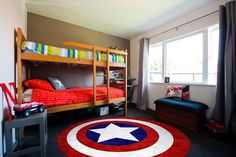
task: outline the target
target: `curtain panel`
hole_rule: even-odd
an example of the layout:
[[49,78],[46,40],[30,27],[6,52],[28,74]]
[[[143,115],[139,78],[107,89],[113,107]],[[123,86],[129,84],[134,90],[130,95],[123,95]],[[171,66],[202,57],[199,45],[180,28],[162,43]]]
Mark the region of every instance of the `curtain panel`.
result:
[[230,120],[234,109],[235,108],[236,98],[236,65],[235,44],[236,46],[235,37],[236,28],[235,5],[235,1],[227,2],[225,6],[220,6],[219,11],[219,25],[220,29],[219,40],[218,65],[217,86],[216,98],[216,102],[213,116],[214,120],[215,120],[225,125],[226,129],[228,130],[230,124]]
[[145,110],[147,108],[148,102],[148,67],[148,62],[149,44],[149,39],[145,38],[142,38],[140,41],[140,46],[139,63],[138,85],[137,96],[137,107],[140,109]]

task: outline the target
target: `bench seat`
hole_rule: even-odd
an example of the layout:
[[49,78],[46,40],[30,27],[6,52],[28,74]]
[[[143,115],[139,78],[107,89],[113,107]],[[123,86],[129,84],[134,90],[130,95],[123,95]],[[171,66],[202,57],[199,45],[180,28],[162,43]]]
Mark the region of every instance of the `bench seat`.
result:
[[208,109],[208,106],[202,103],[194,101],[187,100],[183,100],[179,98],[173,97],[168,97],[166,98],[162,98],[158,99],[154,102],[156,105],[156,109],[157,117],[161,118],[161,119],[169,121],[176,124],[195,131],[199,130],[204,123],[206,110]]

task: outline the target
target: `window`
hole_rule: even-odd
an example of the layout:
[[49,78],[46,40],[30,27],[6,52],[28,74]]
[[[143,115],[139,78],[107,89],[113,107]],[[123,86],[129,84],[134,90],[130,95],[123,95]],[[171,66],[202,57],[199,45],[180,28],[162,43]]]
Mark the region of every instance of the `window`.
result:
[[216,84],[217,72],[217,66],[218,56],[219,34],[219,28],[217,27],[213,27],[209,29],[209,37],[208,41],[209,45],[208,50],[208,83],[215,84]]
[[172,82],[180,82],[184,79],[184,82],[202,82],[202,76],[203,68],[202,70],[203,46],[203,33],[200,33],[172,41],[166,43],[166,63],[167,61],[166,70],[166,76],[170,78]]
[[149,80],[152,81],[156,81],[161,82],[163,77],[162,70],[162,45],[161,43],[156,45],[155,45],[151,47],[150,46],[149,55],[149,68],[151,75],[149,75]]
[[217,69],[218,49],[219,30],[218,26],[213,26],[206,29],[173,39],[164,41],[160,43],[154,45],[150,45],[149,52],[149,82],[163,82],[164,77],[170,77],[170,83],[192,83],[216,84]]

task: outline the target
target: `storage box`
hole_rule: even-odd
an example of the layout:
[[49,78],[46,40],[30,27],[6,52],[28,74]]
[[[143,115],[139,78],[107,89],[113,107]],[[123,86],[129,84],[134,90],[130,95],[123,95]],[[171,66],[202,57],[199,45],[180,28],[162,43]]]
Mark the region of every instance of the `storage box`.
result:
[[95,113],[99,115],[100,116],[108,115],[109,113],[109,107],[107,106],[104,106],[100,107],[96,107],[95,109]]
[[161,118],[162,119],[176,124],[192,130],[197,131],[202,127],[205,121],[205,115],[206,111],[208,108],[208,106],[202,103],[188,100],[184,100],[179,98],[173,97],[170,97],[166,98],[160,98],[154,102],[156,105],[156,109],[157,117]]

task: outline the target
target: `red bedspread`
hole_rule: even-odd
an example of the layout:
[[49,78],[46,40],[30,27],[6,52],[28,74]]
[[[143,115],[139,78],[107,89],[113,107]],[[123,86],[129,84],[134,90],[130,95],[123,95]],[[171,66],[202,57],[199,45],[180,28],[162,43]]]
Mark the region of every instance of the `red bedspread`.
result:
[[[51,91],[39,89],[33,89],[32,97],[32,101],[41,102],[47,107],[52,106],[56,106],[60,105],[69,104],[81,103],[86,102],[93,101],[93,88],[70,88],[72,89],[60,90]],[[110,98],[115,98],[124,97],[124,92],[122,89],[114,88],[110,87]],[[101,86],[103,87],[97,87],[96,93],[99,94],[106,94],[107,92],[107,87]],[[102,96],[97,96],[97,100],[102,100],[106,99],[106,95]]]

